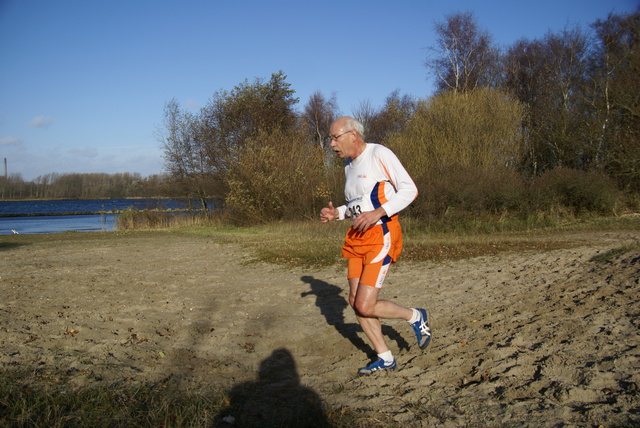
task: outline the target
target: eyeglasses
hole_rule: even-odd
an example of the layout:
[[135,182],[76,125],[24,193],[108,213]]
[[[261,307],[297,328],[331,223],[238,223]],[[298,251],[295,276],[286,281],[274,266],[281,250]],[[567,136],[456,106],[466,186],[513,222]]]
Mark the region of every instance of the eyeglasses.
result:
[[350,132],[352,132],[352,130],[351,130],[343,132],[343,133],[336,136],[331,136],[331,135],[326,138],[327,142],[329,142],[329,143],[334,140],[336,140],[336,141],[342,136]]

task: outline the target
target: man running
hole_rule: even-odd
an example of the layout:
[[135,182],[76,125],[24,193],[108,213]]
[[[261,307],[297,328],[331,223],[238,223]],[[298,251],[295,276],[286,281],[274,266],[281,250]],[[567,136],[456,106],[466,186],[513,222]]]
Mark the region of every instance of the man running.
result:
[[384,339],[380,319],[405,319],[413,328],[420,348],[424,349],[431,341],[431,332],[428,323],[428,312],[424,309],[403,307],[387,300],[379,300],[379,293],[391,263],[395,262],[402,249],[402,234],[397,213],[408,206],[417,197],[417,187],[393,152],[382,145],[366,143],[363,138],[364,126],[352,117],[342,117],[332,124],[330,130],[330,146],[336,155],[345,160],[345,173],[346,177],[345,192],[346,204],[335,208],[331,202],[321,210],[320,219],[324,222],[351,217],[354,222],[347,232],[341,255],[349,260],[347,276],[350,288],[349,301],[364,332],[376,351],[378,358],[371,364],[358,370],[358,374],[363,375],[382,370],[392,370],[396,368],[396,362]]

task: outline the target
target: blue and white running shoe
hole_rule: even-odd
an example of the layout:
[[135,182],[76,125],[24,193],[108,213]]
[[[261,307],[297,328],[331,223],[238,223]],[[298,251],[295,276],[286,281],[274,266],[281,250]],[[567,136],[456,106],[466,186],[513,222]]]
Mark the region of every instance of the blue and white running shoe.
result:
[[431,331],[428,323],[429,319],[427,310],[423,309],[417,309],[420,315],[420,319],[411,325],[416,335],[417,341],[420,349],[425,349],[431,340]]
[[380,357],[379,359],[368,366],[358,369],[358,375],[367,375],[377,371],[388,370],[396,370],[396,363],[395,359],[391,364],[385,364],[385,361]]

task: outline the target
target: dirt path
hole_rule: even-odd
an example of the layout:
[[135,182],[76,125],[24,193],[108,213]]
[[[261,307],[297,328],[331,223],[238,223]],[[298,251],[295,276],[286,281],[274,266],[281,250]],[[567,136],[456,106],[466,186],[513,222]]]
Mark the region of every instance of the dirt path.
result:
[[403,305],[428,307],[433,315],[434,341],[426,351],[420,351],[406,322],[389,321],[384,328],[399,364],[395,372],[357,378],[356,369],[368,362],[372,353],[348,305],[343,266],[311,271],[260,264],[247,264],[241,247],[203,239],[166,235],[76,241],[0,247],[0,366],[3,371],[26,368],[59,373],[75,385],[121,382],[164,381],[176,388],[215,384],[230,390],[249,385],[260,377],[273,376],[272,387],[284,375],[332,407],[362,412],[379,421],[394,421],[411,426],[506,426],[615,426],[640,424],[640,251],[629,252],[606,264],[590,261],[597,254],[640,239],[640,231],[579,235],[580,245],[572,249],[500,255],[453,262],[398,263],[391,271],[382,295]]

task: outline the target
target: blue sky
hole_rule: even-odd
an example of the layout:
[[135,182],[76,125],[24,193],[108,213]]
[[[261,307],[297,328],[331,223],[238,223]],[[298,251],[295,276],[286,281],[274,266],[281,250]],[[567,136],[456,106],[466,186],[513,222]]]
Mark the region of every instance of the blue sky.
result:
[[335,92],[341,112],[348,115],[365,100],[377,108],[394,89],[424,99],[434,91],[423,64],[429,47],[435,44],[434,23],[455,12],[472,11],[481,29],[489,32],[498,46],[507,47],[520,38],[535,39],[572,25],[586,26],[613,13],[634,12],[639,0],[540,0],[533,2],[513,0],[420,0],[370,1],[239,0],[0,0],[0,160],[7,157],[9,174],[19,173],[26,181],[48,173],[137,172],[145,176],[163,172],[162,151],[154,131],[161,125],[165,103],[174,97],[183,108],[196,110],[206,105],[216,91],[229,90],[246,79],[267,78],[282,69],[303,106],[315,90],[329,96]]

